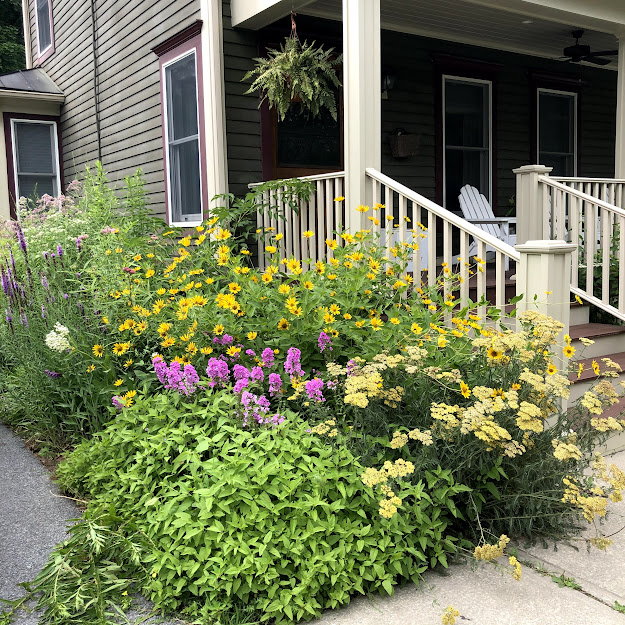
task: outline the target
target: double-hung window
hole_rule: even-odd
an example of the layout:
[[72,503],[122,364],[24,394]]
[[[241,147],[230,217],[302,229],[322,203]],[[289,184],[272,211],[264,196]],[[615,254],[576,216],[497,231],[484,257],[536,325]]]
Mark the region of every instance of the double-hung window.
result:
[[467,184],[477,188],[490,202],[492,185],[492,81],[443,75],[442,93],[443,97],[443,205],[450,210],[459,210],[459,196],[461,188]]
[[165,152],[167,179],[167,189],[170,224],[175,225],[190,225],[199,224],[203,217],[200,134],[200,126],[198,100],[198,69],[196,50],[192,49],[162,65],[164,112]]
[[577,93],[539,88],[537,92],[537,131],[538,163],[553,168],[552,175],[563,176],[576,176],[577,169]]
[[36,26],[38,49],[38,55],[39,61],[43,60],[43,57],[47,56],[53,52],[54,41],[53,40],[53,28],[51,0],[35,0],[36,8]]
[[58,145],[58,131],[56,122],[24,119],[11,119],[11,133],[13,165],[15,185],[15,198],[24,197],[31,198],[46,195],[56,196],[60,194],[61,187]]

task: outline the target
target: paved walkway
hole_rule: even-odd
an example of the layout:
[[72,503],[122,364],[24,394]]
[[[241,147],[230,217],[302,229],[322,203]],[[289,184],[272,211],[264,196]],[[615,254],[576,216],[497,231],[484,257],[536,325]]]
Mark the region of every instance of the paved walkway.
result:
[[[560,544],[557,551],[537,548],[520,554],[520,560],[532,560],[536,569],[543,569],[547,574],[524,566],[520,583],[489,565],[451,567],[445,576],[429,573],[420,588],[410,585],[398,590],[392,598],[356,598],[347,608],[326,612],[315,625],[440,625],[442,611],[451,604],[461,612],[456,625],[625,625],[625,615],[612,610],[615,600],[625,606],[625,531],[612,536],[614,543],[605,553],[594,549],[588,553],[582,543],[580,551]],[[71,501],[61,498],[42,465],[6,427],[0,425],[0,598],[18,598],[22,591],[17,582],[31,580],[45,563],[53,547],[64,538],[66,521],[80,515]],[[625,526],[625,501],[613,506],[613,512],[603,528],[604,533],[616,532]],[[550,574],[563,575],[573,579],[583,590],[557,586]],[[21,612],[15,625],[38,625],[38,616]],[[145,616],[150,607],[143,603],[138,612],[127,614],[132,622]],[[610,460],[625,470],[625,452],[621,452]]]

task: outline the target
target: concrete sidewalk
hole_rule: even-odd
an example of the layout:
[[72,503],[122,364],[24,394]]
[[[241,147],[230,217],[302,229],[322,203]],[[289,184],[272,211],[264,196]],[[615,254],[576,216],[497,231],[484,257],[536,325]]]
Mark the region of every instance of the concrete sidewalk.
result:
[[[523,565],[522,579],[518,582],[486,563],[451,567],[445,577],[431,572],[427,573],[422,588],[411,585],[399,589],[393,597],[377,598],[357,598],[344,609],[326,612],[314,625],[440,625],[443,610],[451,604],[460,612],[455,625],[625,625],[625,615],[611,608],[616,601],[625,607],[625,501],[610,506],[611,512],[607,521],[600,528],[604,536],[623,530],[611,537],[614,542],[605,553],[594,548],[588,552],[584,542],[578,542],[579,550],[561,543],[555,551],[553,545],[548,549],[538,548],[520,552],[518,559],[523,562],[530,562],[532,567]],[[551,577],[563,575],[581,586],[581,590],[558,585]],[[625,470],[625,451],[606,459]],[[592,537],[595,533],[588,531],[587,536]]]
[[[451,604],[461,612],[455,624],[464,625],[625,625],[625,616],[612,609],[615,600],[625,606],[625,530],[612,536],[614,542],[605,553],[594,549],[588,553],[581,542],[579,552],[562,544],[556,550],[533,549],[518,556],[521,561],[531,561],[536,570],[524,565],[520,583],[490,565],[454,566],[443,576],[431,572],[426,575],[424,585],[418,588],[412,585],[399,589],[393,597],[377,598],[356,598],[347,608],[327,612],[314,623],[321,625],[440,625],[443,610]],[[23,591],[15,584],[33,579],[45,563],[53,547],[65,538],[66,521],[81,515],[72,502],[60,497],[46,470],[36,458],[10,430],[0,424],[0,597],[8,599],[20,597]],[[610,520],[601,528],[604,535],[616,532],[625,526],[625,502],[613,505]],[[141,622],[149,612],[150,605],[140,599],[137,610],[127,615],[131,622]],[[583,590],[558,586],[551,578],[551,574],[573,579]],[[15,625],[37,625],[37,615],[20,612]],[[609,459],[625,470],[625,451]],[[157,618],[146,623],[162,622]],[[168,625],[182,622],[173,620]]]
[[[32,580],[46,563],[53,548],[66,537],[66,527],[68,520],[80,517],[81,513],[71,500],[62,497],[50,478],[50,474],[39,461],[8,428],[0,423],[0,599],[17,599],[25,593],[18,583]],[[179,625],[182,621],[166,621],[156,618],[144,621],[152,607],[140,597],[136,602],[136,608],[127,614],[129,621],[146,624]],[[15,625],[37,625],[39,621],[38,615],[20,609],[14,621]],[[6,609],[0,603],[0,614]]]

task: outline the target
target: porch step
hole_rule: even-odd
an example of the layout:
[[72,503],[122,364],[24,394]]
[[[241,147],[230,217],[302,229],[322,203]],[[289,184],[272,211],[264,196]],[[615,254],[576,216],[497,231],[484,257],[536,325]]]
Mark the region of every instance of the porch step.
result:
[[[625,450],[625,431],[612,433],[604,445],[597,449],[603,454],[607,454]],[[625,417],[625,397],[622,397],[620,401],[604,411],[604,413],[598,418],[605,418],[612,417],[621,419]]]
[[[571,325],[569,333],[572,340],[572,344],[576,349],[576,353],[584,358],[598,358],[621,352],[625,352],[625,326],[616,326],[607,324],[591,323]],[[586,347],[578,340],[582,337],[594,340],[594,344]]]
[[570,326],[583,325],[589,323],[590,306],[586,304],[580,304],[574,301],[570,306]]
[[[573,403],[586,392],[592,388],[600,378],[593,372],[592,365],[593,360],[597,361],[602,371],[606,370],[601,358],[609,358],[621,366],[625,373],[625,368],[625,352],[619,352],[605,355],[594,358],[593,357],[576,360],[573,364],[577,367],[578,364],[584,364],[584,371],[578,379],[576,371],[571,372],[569,379],[571,383],[570,396],[569,403]],[[621,373],[618,378],[608,378],[613,384],[616,390],[619,395],[625,395],[625,389],[617,383],[625,380],[625,374]],[[620,409],[625,410],[625,404],[623,404]]]

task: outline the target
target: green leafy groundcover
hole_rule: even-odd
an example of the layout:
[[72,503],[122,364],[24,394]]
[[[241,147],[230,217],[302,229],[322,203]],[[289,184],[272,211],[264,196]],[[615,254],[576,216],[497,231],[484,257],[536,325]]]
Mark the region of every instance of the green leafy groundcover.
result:
[[[162,394],[139,400],[92,440],[82,443],[59,468],[60,483],[67,491],[91,495],[89,510],[107,509],[118,533],[121,518],[146,539],[140,567],[131,566],[135,588],[142,590],[160,609],[179,612],[206,622],[224,618],[246,605],[258,610],[259,619],[292,622],[317,616],[321,610],[347,603],[351,594],[375,591],[392,594],[393,586],[406,580],[419,581],[420,574],[429,566],[447,562],[446,555],[455,551],[454,537],[445,535],[455,508],[451,497],[459,491],[446,471],[429,472],[416,487],[404,513],[387,520],[379,516],[377,498],[358,478],[364,470],[350,451],[341,445],[340,436],[333,442],[310,433],[307,424],[291,413],[286,423],[275,429],[242,429],[232,417],[233,397],[225,391],[191,402],[176,395]],[[70,622],[90,623],[86,615]],[[121,593],[129,584],[120,583],[116,588]]]

